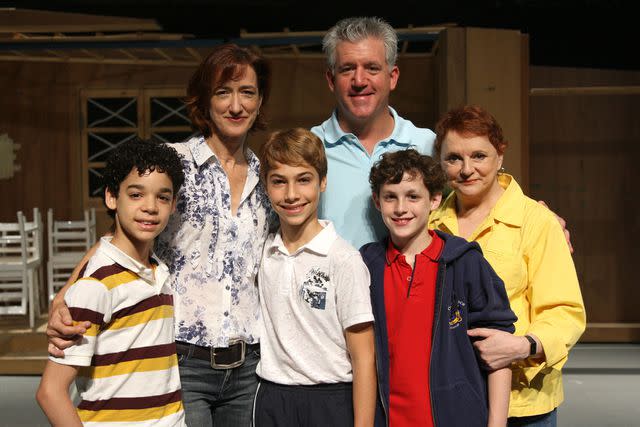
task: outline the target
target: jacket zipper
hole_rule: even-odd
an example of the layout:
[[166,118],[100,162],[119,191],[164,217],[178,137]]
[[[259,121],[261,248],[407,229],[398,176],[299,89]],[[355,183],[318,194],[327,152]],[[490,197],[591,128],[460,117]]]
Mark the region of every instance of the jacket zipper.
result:
[[[381,387],[380,387],[378,383],[378,393],[383,410],[384,414],[385,422],[385,426],[389,427],[389,417]],[[379,356],[378,351],[376,351],[375,360],[377,374],[378,378],[382,378],[382,374],[379,362],[380,357]],[[382,297],[383,305],[382,309],[384,310],[384,286],[380,287],[382,288],[376,287],[376,292],[380,289],[382,290],[383,298]]]
[[433,355],[435,334],[437,330],[440,318],[440,313],[442,305],[442,297],[445,284],[446,270],[446,264],[443,263],[442,270],[441,268],[442,278],[439,288],[436,289],[438,293],[437,298],[438,305],[435,307],[434,314],[434,320],[432,328],[432,343],[430,351],[430,370],[429,374],[430,390],[430,396],[432,418],[434,427],[437,427],[435,408],[434,403],[432,390],[433,388]]
[[[378,394],[380,399],[384,414],[385,420],[385,425],[388,427],[389,425],[389,418],[388,413],[383,396],[381,388],[378,383]],[[380,378],[381,377],[381,373],[379,364],[378,360],[379,358],[377,354],[376,355],[375,361],[376,365],[376,369],[378,373],[378,378]]]

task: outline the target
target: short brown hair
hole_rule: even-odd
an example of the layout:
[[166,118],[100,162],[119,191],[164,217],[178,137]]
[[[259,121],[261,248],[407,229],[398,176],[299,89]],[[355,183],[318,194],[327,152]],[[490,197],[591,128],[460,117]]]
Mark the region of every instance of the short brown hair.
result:
[[[256,74],[259,94],[262,98],[262,106],[264,106],[268,98],[270,90],[270,68],[265,58],[245,48],[240,47],[234,44],[217,45],[200,64],[190,79],[187,89],[186,105],[189,117],[194,128],[201,132],[206,137],[210,137],[216,127],[210,117],[210,103],[215,88],[230,80],[241,78],[246,70],[247,65],[252,67]],[[263,114],[259,114],[249,131],[266,129],[266,122]]]
[[409,149],[392,152],[382,154],[381,159],[375,163],[370,172],[369,180],[373,194],[378,195],[383,184],[397,184],[401,182],[405,173],[409,174],[414,180],[419,174],[425,186],[428,190],[431,196],[435,194],[443,192],[445,181],[445,177],[439,163],[429,156],[420,154],[416,149]]
[[439,159],[441,151],[442,144],[448,132],[453,131],[463,136],[486,136],[499,154],[503,154],[508,144],[504,138],[502,129],[495,117],[481,107],[476,105],[467,105],[449,111],[440,119],[435,128],[436,136],[434,147],[434,152]]
[[306,163],[311,166],[317,171],[320,181],[327,175],[327,161],[323,144],[319,137],[306,129],[298,127],[274,132],[269,137],[267,141],[262,145],[260,158],[261,160],[260,173],[261,177],[265,182],[269,171],[274,168],[276,162],[287,165],[295,166],[299,166]]

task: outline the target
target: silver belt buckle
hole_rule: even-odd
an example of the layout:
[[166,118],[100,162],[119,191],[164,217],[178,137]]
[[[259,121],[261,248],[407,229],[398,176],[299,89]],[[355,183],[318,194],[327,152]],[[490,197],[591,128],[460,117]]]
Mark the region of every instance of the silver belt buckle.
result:
[[239,342],[241,347],[240,352],[240,356],[239,360],[229,364],[219,363],[216,362],[216,354],[214,346],[210,348],[210,353],[211,367],[214,369],[231,369],[240,366],[244,363],[245,358],[246,344],[243,340],[237,340],[233,341],[229,341],[229,347]]

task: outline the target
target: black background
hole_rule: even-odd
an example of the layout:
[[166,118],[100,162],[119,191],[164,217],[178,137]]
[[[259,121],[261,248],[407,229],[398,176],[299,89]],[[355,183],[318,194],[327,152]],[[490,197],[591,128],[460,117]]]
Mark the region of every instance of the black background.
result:
[[281,31],[287,26],[291,31],[325,30],[341,18],[351,16],[372,15],[382,17],[395,27],[435,25],[446,23],[454,23],[463,26],[518,29],[530,35],[530,57],[532,65],[561,66],[640,70],[640,49],[638,49],[637,20],[633,1],[611,0],[523,0],[431,1],[388,0],[384,2],[370,1],[296,1],[288,0],[256,1],[184,0],[90,0],[0,1],[2,7],[9,7],[157,19],[165,32],[188,33],[200,38],[236,38],[241,28],[250,32]]

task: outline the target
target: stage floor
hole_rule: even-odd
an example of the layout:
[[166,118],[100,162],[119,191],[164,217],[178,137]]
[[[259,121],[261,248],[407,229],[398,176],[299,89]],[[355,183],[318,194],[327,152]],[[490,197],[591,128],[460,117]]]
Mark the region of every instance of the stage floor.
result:
[[[559,427],[634,427],[640,424],[640,345],[626,344],[579,344],[573,350],[564,371],[565,401],[559,410]],[[39,375],[0,375],[0,427],[47,426],[48,424],[33,397],[39,381]]]

